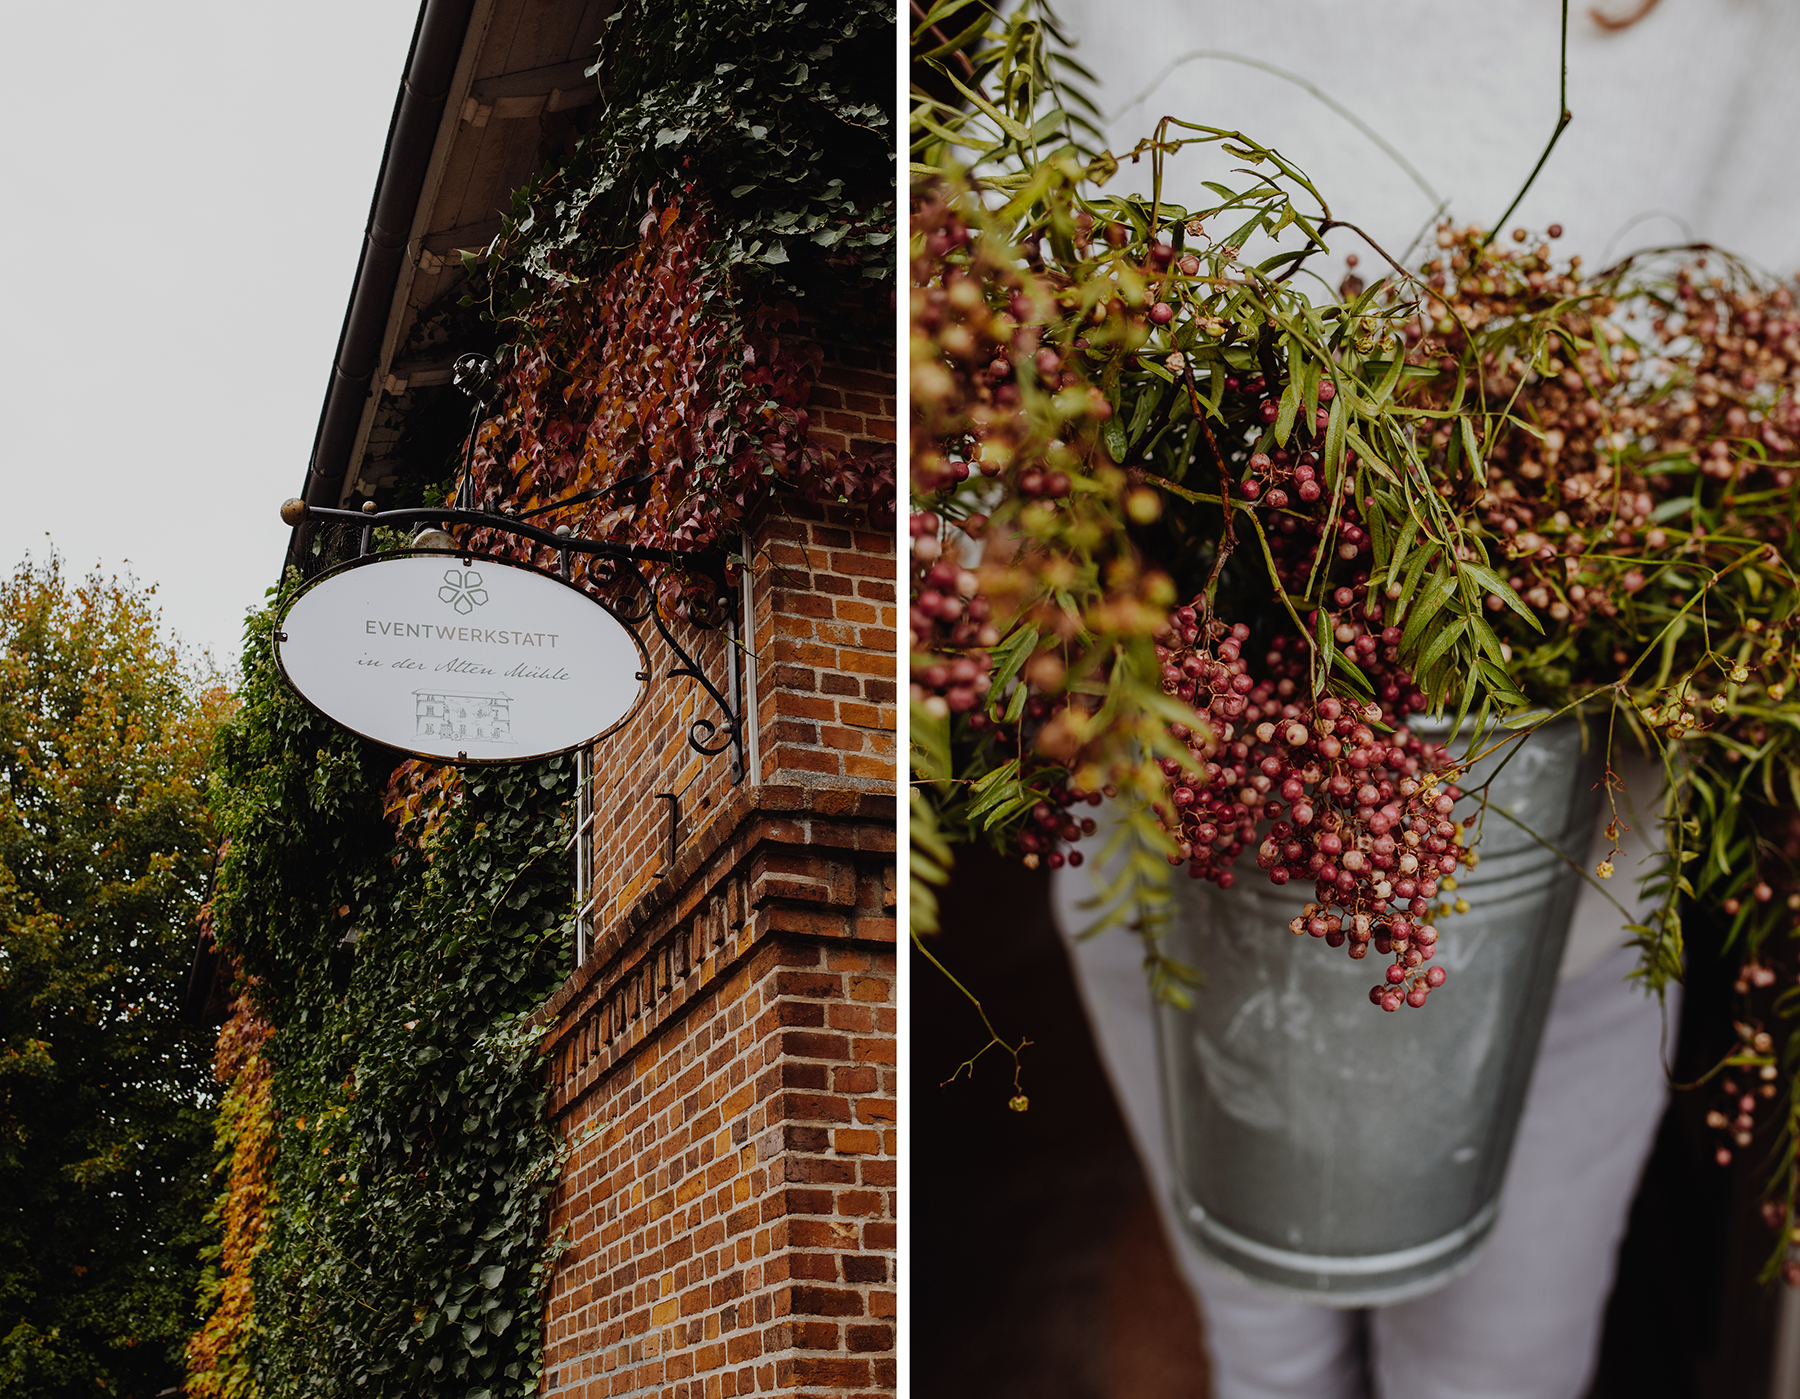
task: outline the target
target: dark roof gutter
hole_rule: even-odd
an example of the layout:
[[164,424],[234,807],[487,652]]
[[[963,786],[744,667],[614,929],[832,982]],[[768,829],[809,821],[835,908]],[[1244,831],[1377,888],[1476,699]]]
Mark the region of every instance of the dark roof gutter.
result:
[[[380,356],[395,293],[431,157],[476,0],[423,0],[391,122],[356,274],[331,373],[302,494],[309,504],[336,508]],[[298,529],[289,555],[292,562],[304,531]]]

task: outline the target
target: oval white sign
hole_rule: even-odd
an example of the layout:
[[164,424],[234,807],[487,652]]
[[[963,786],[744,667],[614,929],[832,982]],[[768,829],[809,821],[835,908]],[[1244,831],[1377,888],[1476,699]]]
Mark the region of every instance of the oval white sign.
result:
[[647,659],[638,637],[603,605],[571,585],[535,569],[489,557],[434,553],[380,557],[328,574],[296,599],[277,628],[276,649],[279,668],[305,699],[333,720],[362,736],[422,757],[469,762],[514,762],[565,752],[591,742],[622,723],[643,693]]

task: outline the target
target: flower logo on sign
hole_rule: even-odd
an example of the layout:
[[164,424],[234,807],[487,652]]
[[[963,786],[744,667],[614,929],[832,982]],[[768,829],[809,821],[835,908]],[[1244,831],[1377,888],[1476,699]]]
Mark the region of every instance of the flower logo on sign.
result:
[[467,615],[488,601],[488,594],[483,587],[480,573],[472,570],[466,572],[451,568],[444,574],[445,584],[437,591],[440,600],[453,606],[459,614]]

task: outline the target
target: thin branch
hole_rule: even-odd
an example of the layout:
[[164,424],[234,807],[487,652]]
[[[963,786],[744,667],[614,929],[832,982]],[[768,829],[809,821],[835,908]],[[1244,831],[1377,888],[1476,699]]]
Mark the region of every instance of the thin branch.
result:
[[[924,944],[918,931],[911,931],[911,939],[914,946],[974,1007],[990,1037],[989,1041],[956,1068],[949,1078],[940,1083],[940,1087],[946,1086],[968,1071],[972,1081],[974,1064],[989,1049],[997,1046],[1009,1054],[1014,1062],[1013,1084],[1015,1105],[1024,1104],[1025,1096],[1019,1079],[1022,1069],[1019,1056],[1022,1050],[1032,1044],[1031,1040],[1022,1038],[1016,1046],[1010,1045],[999,1036],[980,1002],[935,956]],[[1016,1110],[1024,1111],[1024,1106],[1019,1106]]]
[[[966,53],[960,47],[952,51],[954,57],[959,63],[966,77],[973,80],[975,76],[975,70]],[[951,42],[949,36],[945,35],[940,26],[932,24],[929,31],[941,46],[946,46]],[[910,8],[917,19],[924,20],[927,12],[917,0],[910,0]]]
[[1115,121],[1133,108],[1146,102],[1154,91],[1180,67],[1199,59],[1211,59],[1239,64],[1266,72],[1303,89],[1363,134],[1388,156],[1435,205],[1441,206],[1446,202],[1404,155],[1369,124],[1314,84],[1294,73],[1268,62],[1226,50],[1199,49],[1188,52],[1171,61],[1157,77],[1135,98],[1113,115]]
[[1183,380],[1189,397],[1190,407],[1208,448],[1219,477],[1221,502],[1223,506],[1223,531],[1208,578],[1202,590],[1206,622],[1212,622],[1216,586],[1225,565],[1237,545],[1233,519],[1230,472],[1210,428],[1205,409],[1198,394],[1191,364],[1183,363]]
[[1562,0],[1561,13],[1561,59],[1559,97],[1559,117],[1551,138],[1529,176],[1511,203],[1490,230],[1481,247],[1485,249],[1507,223],[1529,190],[1549,158],[1562,133],[1572,121],[1572,114],[1567,105],[1567,89],[1568,0]]

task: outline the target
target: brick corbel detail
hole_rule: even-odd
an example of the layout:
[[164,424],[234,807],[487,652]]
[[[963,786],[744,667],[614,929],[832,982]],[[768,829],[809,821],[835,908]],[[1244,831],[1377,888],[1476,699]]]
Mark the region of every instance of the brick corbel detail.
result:
[[[739,787],[679,853],[664,878],[597,939],[588,959],[540,1009],[536,1020],[546,1027],[545,1054],[569,1053],[572,1028],[625,997],[630,1008],[605,1027],[604,1045],[591,1053],[577,1053],[579,1068],[557,1065],[553,1111],[560,1112],[592,1080],[628,1055],[684,1004],[768,937],[779,934],[893,944],[897,935],[895,879],[895,799],[887,794],[780,785]],[[643,981],[642,995],[633,995],[633,981]]]

